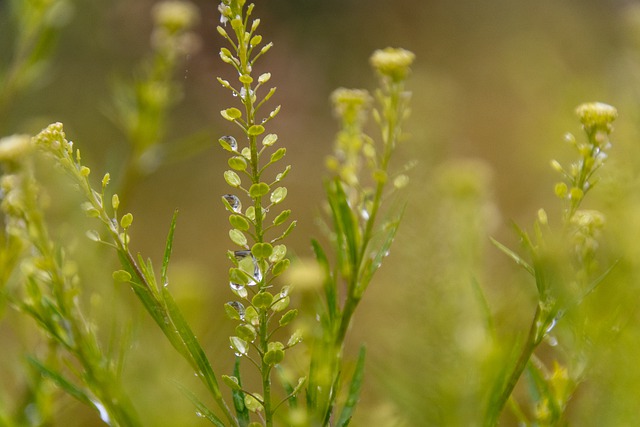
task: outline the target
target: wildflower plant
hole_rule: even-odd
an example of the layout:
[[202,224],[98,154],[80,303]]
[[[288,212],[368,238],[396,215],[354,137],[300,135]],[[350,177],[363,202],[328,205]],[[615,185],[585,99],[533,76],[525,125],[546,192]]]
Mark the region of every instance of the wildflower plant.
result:
[[403,138],[402,125],[409,112],[408,105],[410,94],[405,89],[405,82],[415,55],[403,49],[388,48],[374,52],[369,61],[379,77],[380,87],[375,94],[377,105],[372,114],[381,134],[379,144],[364,132],[365,121],[371,112],[373,100],[366,90],[338,88],[332,95],[335,113],[342,125],[336,139],[334,154],[326,161],[333,176],[325,185],[331,220],[331,237],[335,264],[332,268],[328,256],[317,241],[313,241],[313,247],[318,261],[325,271],[323,303],[318,309],[320,325],[315,334],[311,357],[307,402],[313,425],[346,425],[350,422],[362,382],[365,356],[365,348],[361,348],[343,407],[339,414],[336,408],[341,389],[345,382],[343,356],[346,337],[354,314],[373,276],[388,254],[400,222],[403,208],[389,214],[385,219],[380,219],[383,203],[395,189],[405,187],[409,178],[403,174],[392,175],[390,161],[397,146]]
[[[133,253],[130,233],[134,215],[120,212],[126,202],[117,192],[108,191],[112,176],[107,172],[94,187],[90,168],[83,164],[80,152],[66,137],[62,123],[54,123],[32,139],[23,136],[1,141],[0,156],[6,158],[11,170],[3,178],[2,206],[8,233],[3,235],[2,290],[19,264],[23,264],[24,294],[11,300],[37,322],[67,359],[72,358],[73,369],[32,359],[36,370],[80,401],[96,409],[107,424],[133,426],[140,424],[118,377],[122,366],[110,360],[114,355],[104,351],[90,320],[83,314],[76,298],[82,286],[63,250],[49,237],[29,156],[43,153],[64,171],[83,196],[82,211],[102,224],[102,229],[88,231],[86,236],[115,250],[122,267],[113,273],[114,281],[127,283],[174,349],[188,362],[218,408],[215,412],[191,390],[181,388],[195,406],[198,414],[218,426],[273,426],[277,420],[288,425],[345,425],[350,421],[362,382],[365,351],[361,353],[339,416],[334,416],[342,383],[342,355],[349,324],[364,291],[388,251],[399,222],[399,213],[383,224],[379,219],[381,207],[391,181],[396,188],[406,185],[406,176],[389,176],[390,158],[402,135],[400,126],[407,113],[408,96],[403,87],[414,54],[397,48],[376,52],[371,60],[381,79],[381,88],[376,94],[380,106],[373,113],[382,132],[380,148],[361,129],[372,100],[366,92],[341,90],[334,94],[335,107],[343,125],[336,147],[333,178],[326,183],[335,234],[337,268],[330,270],[327,256],[315,240],[313,246],[326,273],[324,310],[320,322],[322,333],[312,335],[310,371],[292,382],[284,372],[285,353],[303,339],[302,331],[287,331],[287,339],[280,341],[280,330],[294,323],[299,310],[289,307],[291,286],[280,286],[279,279],[291,264],[283,241],[296,226],[289,209],[278,209],[288,193],[280,184],[292,168],[280,164],[286,153],[275,133],[267,133],[267,126],[280,110],[280,105],[263,114],[264,108],[277,89],[263,89],[270,79],[270,73],[254,74],[258,59],[272,47],[257,32],[261,20],[251,18],[254,7],[241,0],[225,0],[220,3],[221,23],[217,31],[230,45],[220,51],[221,59],[237,72],[238,82],[217,79],[239,102],[239,106],[223,109],[221,115],[240,129],[239,137],[228,135],[218,139],[222,148],[231,154],[224,177],[231,190],[220,199],[229,213],[231,250],[227,252],[231,265],[227,279],[234,299],[223,306],[226,314],[238,324],[229,340],[236,359],[231,375],[216,376],[203,348],[173,298],[168,272],[177,213],[171,223],[158,279],[151,261]],[[181,2],[163,2],[156,8],[158,46],[150,73],[121,97],[117,113],[132,143],[134,164],[157,145],[168,108],[173,100],[170,77],[181,36],[195,20],[193,10]],[[257,391],[244,385],[245,374],[253,368],[259,375],[261,387]],[[231,389],[231,405],[218,384],[220,379]],[[339,277],[344,281],[344,304],[339,304]],[[303,411],[297,396],[304,390],[307,410]],[[24,258],[8,256],[15,253],[24,254]],[[125,170],[138,167],[130,163]]]
[[[17,258],[3,258],[3,289],[10,276],[19,271],[20,281],[5,291],[9,302],[21,312],[32,318],[46,335],[48,343],[45,360],[31,356],[28,361],[42,377],[50,379],[62,389],[81,402],[96,409],[107,424],[133,426],[140,425],[129,398],[123,390],[120,377],[123,347],[107,352],[100,345],[96,329],[83,311],[78,296],[83,288],[76,264],[68,257],[64,248],[55,242],[49,234],[41,199],[40,188],[35,176],[32,155],[32,139],[26,136],[14,136],[13,140],[3,139],[1,146],[5,172],[0,183],[3,195],[1,207],[5,227],[3,255],[18,254]],[[31,410],[34,419],[50,422],[51,412],[51,396],[46,396],[41,387]],[[89,169],[82,167],[76,170],[78,177],[86,177]],[[69,150],[70,146],[59,145],[59,149]],[[19,248],[10,247],[20,241]]]
[[[485,426],[495,426],[507,401],[520,422],[527,424],[546,425],[557,425],[562,422],[566,406],[583,374],[583,363],[574,363],[582,357],[579,347],[573,343],[571,360],[564,362],[574,366],[566,366],[554,359],[552,370],[546,367],[542,357],[536,356],[536,349],[546,339],[553,348],[561,344],[552,333],[557,324],[568,312],[577,310],[583,299],[603,281],[612,267],[602,273],[596,258],[596,253],[601,230],[604,224],[604,215],[598,211],[580,209],[586,194],[592,190],[598,181],[596,172],[604,165],[611,147],[609,136],[613,129],[612,124],[618,114],[614,107],[601,103],[587,103],[579,106],[576,111],[585,135],[584,141],[578,141],[575,136],[568,134],[565,139],[577,150],[578,159],[565,168],[556,159],[551,162],[552,167],[561,174],[562,180],[555,185],[555,194],[564,202],[559,227],[552,227],[546,212],[542,208],[538,213],[532,236],[524,230],[516,228],[530,262],[495,240],[495,245],[529,273],[534,278],[537,292],[537,304],[528,334],[520,350],[504,368],[490,395]],[[532,403],[529,416],[511,396],[518,381],[526,371],[530,380],[530,396]]]
[[[259,414],[266,426],[273,426],[275,413],[279,406],[297,394],[305,383],[305,377],[301,377],[294,386],[290,387],[286,396],[276,399],[272,387],[274,368],[283,362],[287,350],[300,342],[302,336],[295,332],[284,343],[273,338],[275,333],[292,322],[299,311],[290,308],[289,286],[277,287],[276,280],[289,266],[286,245],[280,242],[295,229],[296,222],[289,219],[291,211],[277,209],[287,196],[287,188],[279,185],[290,171],[291,166],[280,166],[286,153],[286,147],[278,147],[278,134],[267,132],[267,124],[280,112],[280,105],[263,114],[265,105],[275,93],[276,88],[263,88],[270,80],[270,73],[254,74],[258,59],[270,49],[272,44],[262,42],[262,36],[257,33],[261,20],[250,18],[255,5],[245,5],[244,1],[231,0],[220,2],[221,22],[217,32],[230,44],[220,50],[221,60],[233,67],[238,77],[237,82],[230,82],[219,77],[218,81],[238,100],[240,108],[230,107],[221,111],[222,117],[238,126],[241,137],[223,136],[219,141],[223,149],[232,154],[228,162],[230,169],[224,172],[224,179],[232,189],[220,199],[229,213],[230,239],[235,247],[227,253],[232,265],[229,271],[229,285],[236,299],[224,305],[229,318],[238,322],[235,335],[230,337],[231,347],[239,359],[233,376],[222,376],[234,393],[234,404],[239,422],[246,422],[252,413]],[[246,360],[257,370],[261,379],[261,391],[252,391],[244,388],[241,375],[247,367],[240,360]],[[273,167],[278,167],[276,174],[272,173]]]

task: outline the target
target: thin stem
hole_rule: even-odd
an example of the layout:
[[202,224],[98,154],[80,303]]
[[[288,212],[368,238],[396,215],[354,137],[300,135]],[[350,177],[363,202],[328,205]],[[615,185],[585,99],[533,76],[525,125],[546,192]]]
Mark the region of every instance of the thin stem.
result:
[[518,359],[513,369],[502,390],[495,400],[490,403],[484,425],[486,427],[493,427],[497,425],[498,419],[506,403],[511,395],[523,372],[529,362],[534,351],[537,347],[541,340],[539,336],[540,325],[542,313],[540,305],[538,305],[531,324],[528,335]]

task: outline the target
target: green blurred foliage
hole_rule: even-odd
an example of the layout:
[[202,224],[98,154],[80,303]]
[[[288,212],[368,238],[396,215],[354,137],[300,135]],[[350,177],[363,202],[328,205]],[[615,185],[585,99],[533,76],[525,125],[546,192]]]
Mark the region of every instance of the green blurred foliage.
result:
[[[263,65],[278,87],[277,102],[283,105],[275,130],[288,148],[287,159],[294,167],[285,206],[295,209],[299,225],[288,246],[300,256],[310,257],[309,236],[322,234],[315,224],[322,196],[323,157],[330,152],[336,128],[327,99],[335,86],[372,86],[367,59],[374,49],[389,45],[407,47],[418,56],[409,85],[413,91],[412,138],[401,147],[399,164],[417,159],[408,189],[410,204],[392,251],[354,320],[352,342],[365,341],[369,357],[362,400],[353,425],[473,425],[478,422],[500,350],[487,346],[484,311],[494,314],[497,339],[507,349],[524,333],[534,309],[533,284],[489,243],[489,235],[518,246],[508,221],[531,224],[539,207],[558,212],[560,203],[553,197],[554,174],[548,160],[572,154],[561,138],[565,131],[578,132],[573,107],[585,101],[603,101],[618,107],[611,158],[588,205],[604,212],[607,219],[599,256],[603,267],[620,260],[612,274],[582,305],[579,312],[558,324],[557,339],[585,345],[587,377],[567,409],[571,426],[628,425],[635,422],[640,391],[640,322],[637,309],[640,273],[637,237],[640,233],[638,120],[640,116],[640,13],[630,1],[544,1],[304,0],[273,0],[257,3],[266,37],[276,44]],[[84,159],[96,171],[116,170],[128,150],[124,136],[106,117],[114,78],[130,75],[150,47],[152,1],[77,1],[72,2],[73,16],[61,32],[44,79],[17,97],[0,121],[1,134],[35,133],[51,121],[63,121],[71,138],[82,142]],[[140,180],[130,196],[136,220],[132,239],[139,251],[159,260],[174,208],[180,209],[171,274],[178,299],[219,372],[231,372],[232,361],[227,339],[233,325],[224,319],[223,304],[229,298],[226,276],[226,215],[220,203],[226,159],[217,150],[205,149],[198,155],[173,161]],[[110,282],[110,258],[92,243],[82,242],[73,254],[107,262],[78,262],[94,292],[87,293],[88,305],[103,322],[135,319],[124,381],[148,426],[203,425],[172,381],[192,386],[196,383],[125,289]],[[199,0],[201,49],[187,58],[180,74],[186,86],[182,102],[170,112],[169,141],[204,131],[214,141],[231,129],[218,113],[226,96],[214,78],[223,68],[217,54],[215,1]],[[33,348],[30,323],[5,308],[0,328],[0,382],[5,390],[26,393],[25,380],[14,373],[25,364],[21,355]],[[65,397],[58,426],[101,425],[97,416]],[[67,189],[51,184],[51,218],[64,226],[72,212]],[[0,4],[0,69],[8,62],[12,35],[5,2]],[[516,425],[507,410],[502,425]],[[355,360],[356,345],[348,350]]]

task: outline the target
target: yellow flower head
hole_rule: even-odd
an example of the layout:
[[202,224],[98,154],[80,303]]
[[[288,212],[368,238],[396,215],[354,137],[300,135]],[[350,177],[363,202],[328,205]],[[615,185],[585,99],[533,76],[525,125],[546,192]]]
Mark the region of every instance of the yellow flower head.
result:
[[410,71],[410,67],[415,58],[415,54],[407,50],[400,48],[391,48],[389,47],[384,49],[375,51],[370,58],[370,62],[373,68],[377,70],[381,74],[390,78],[392,81],[397,82],[405,79]]
[[581,122],[586,130],[593,130],[598,129],[605,130],[608,134],[611,130],[611,123],[616,119],[618,114],[616,108],[608,104],[597,102],[585,103],[576,108],[576,112]]

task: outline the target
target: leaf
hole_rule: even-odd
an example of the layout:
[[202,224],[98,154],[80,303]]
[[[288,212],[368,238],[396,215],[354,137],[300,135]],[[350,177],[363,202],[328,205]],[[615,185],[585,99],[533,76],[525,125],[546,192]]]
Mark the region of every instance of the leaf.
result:
[[535,272],[532,266],[524,260],[517,254],[513,251],[493,238],[490,238],[491,242],[500,250],[512,259],[518,265],[524,268],[528,272],[535,277]]
[[379,269],[382,264],[383,260],[388,254],[391,246],[397,233],[406,205],[402,207],[402,208],[396,219],[391,224],[386,231],[386,234],[380,247],[376,252],[371,261],[366,265],[366,269],[364,270],[364,274],[358,285],[356,292],[356,297],[361,297],[363,293],[366,289],[376,271]]
[[[236,416],[240,427],[246,427],[250,421],[249,412],[244,402],[244,393],[240,390],[233,390],[232,393],[233,401],[236,413]],[[238,379],[238,385],[242,388],[242,383],[240,373],[240,357],[236,357],[233,373],[234,377]]]
[[161,271],[161,280],[163,285],[168,283],[168,279],[167,272],[172,250],[175,229],[177,221],[178,211],[175,209],[166,242],[165,249]]
[[314,239],[311,240],[312,247],[319,265],[325,271],[325,279],[323,284],[328,312],[330,319],[336,319],[338,311],[337,294],[336,284],[331,271],[328,259],[324,251],[318,242]]
[[193,403],[196,408],[198,414],[205,418],[213,424],[218,427],[225,427],[224,423],[193,393],[188,389],[184,386],[178,383],[175,383],[179,390]]
[[360,349],[354,373],[350,384],[347,398],[339,418],[335,425],[337,427],[344,427],[348,425],[350,421],[358,401],[363,380],[366,351],[364,345]]
[[338,242],[340,246],[340,252],[345,252],[351,271],[354,271],[358,263],[359,231],[358,224],[354,214],[351,210],[348,203],[346,195],[339,180],[337,179],[330,182],[327,189],[328,197],[333,216],[335,230],[338,236]]
[[96,407],[86,393],[63,377],[60,373],[54,371],[40,363],[41,362],[32,357],[28,357],[27,360],[32,365],[40,372],[40,374],[52,380],[67,393],[82,403],[91,407]]
[[176,331],[181,338],[190,355],[190,359],[194,368],[197,369],[197,373],[205,383],[216,399],[220,399],[222,395],[210,363],[203,349],[183,316],[171,294],[166,287],[162,287],[162,297]]

